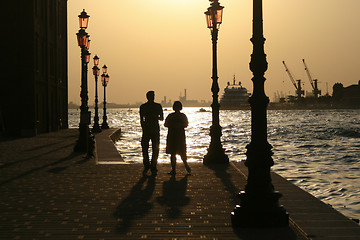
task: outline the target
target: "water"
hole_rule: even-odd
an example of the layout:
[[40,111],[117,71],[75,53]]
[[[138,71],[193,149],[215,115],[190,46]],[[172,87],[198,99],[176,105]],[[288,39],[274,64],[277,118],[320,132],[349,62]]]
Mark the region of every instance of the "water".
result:
[[[273,148],[275,165],[271,169],[282,176],[326,203],[330,204],[336,209],[351,218],[360,218],[360,185],[358,181],[360,173],[360,110],[280,110],[276,111],[268,111],[268,139]],[[240,161],[245,160],[245,146],[250,142],[251,126],[250,111],[239,111],[220,111],[220,124],[222,128],[222,143],[231,161]],[[121,138],[115,145],[127,163],[142,162],[140,141],[141,135],[138,109],[108,109],[108,122],[111,127],[120,127],[123,133]],[[211,124],[211,108],[206,108],[207,112],[198,112],[199,108],[186,108],[182,111],[188,116],[190,126],[186,129],[187,143],[187,150],[189,161],[196,161],[201,162],[203,157],[207,152],[210,140],[209,131]],[[161,140],[159,162],[169,162],[169,156],[165,154],[166,136],[167,130],[161,122]],[[79,122],[79,110],[69,110],[69,127],[77,127]],[[164,111],[165,117],[172,111]]]

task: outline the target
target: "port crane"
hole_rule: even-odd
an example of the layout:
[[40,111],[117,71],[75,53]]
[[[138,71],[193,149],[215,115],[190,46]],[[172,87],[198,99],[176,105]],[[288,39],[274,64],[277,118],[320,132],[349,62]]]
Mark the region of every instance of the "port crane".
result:
[[319,95],[321,95],[321,90],[318,89],[318,81],[317,79],[313,79],[307,66],[304,59],[302,59],[305,69],[311,85],[313,89],[312,92],[315,98],[318,98]]
[[282,61],[283,64],[287,73],[288,73],[290,79],[292,83],[295,87],[296,91],[297,99],[300,100],[304,94],[304,90],[302,90],[301,81],[301,79],[299,79],[295,81],[294,77],[293,76],[285,63],[285,61]]

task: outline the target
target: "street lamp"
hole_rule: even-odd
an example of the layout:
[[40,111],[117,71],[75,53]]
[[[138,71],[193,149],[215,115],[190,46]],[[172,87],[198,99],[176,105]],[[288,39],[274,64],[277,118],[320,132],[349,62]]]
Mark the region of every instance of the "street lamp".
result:
[[80,134],[74,149],[77,152],[87,152],[88,150],[89,132],[89,128],[91,113],[88,109],[88,89],[87,78],[88,64],[90,60],[90,54],[88,50],[90,42],[89,37],[85,30],[87,28],[88,24],[89,17],[84,10],[79,16],[79,21],[80,29],[78,33],[76,34],[79,47],[81,48],[81,93],[80,91],[81,102],[80,111],[81,109],[80,117],[80,121],[79,128]]
[[83,10],[79,16],[78,15],[79,19],[79,25],[81,29],[86,29],[88,25],[89,17],[91,16],[87,15],[88,14],[84,11],[86,10],[84,8]]
[[[89,39],[87,43],[86,49],[89,49],[90,48],[90,44],[91,40]],[[90,36],[89,35],[89,37],[90,37]]]
[[107,72],[107,66],[105,64],[102,68],[104,74],[108,73]]
[[94,61],[94,65],[92,69],[93,70],[93,74],[95,77],[95,109],[94,124],[92,130],[92,132],[101,132],[101,129],[99,125],[98,107],[98,77],[100,73],[100,69],[98,67],[99,62],[99,58],[96,54],[93,59]]
[[106,106],[106,88],[109,81],[109,75],[105,72],[107,72],[107,68],[105,64],[103,68],[103,75],[102,73],[101,78],[102,84],[104,88],[104,93],[103,110],[103,122],[101,126],[102,129],[109,129],[108,123],[107,123]]
[[212,125],[210,128],[210,132],[211,140],[210,145],[208,149],[208,153],[204,156],[203,163],[206,164],[219,163],[224,164],[228,164],[229,162],[228,156],[226,155],[221,143],[221,134],[222,136],[221,127],[219,121],[219,113],[220,105],[218,101],[218,97],[219,89],[217,71],[217,44],[219,27],[222,22],[223,9],[224,7],[219,4],[218,0],[210,0],[211,5],[205,13],[206,18],[207,22],[207,27],[211,30],[212,42],[213,65],[212,68],[212,86],[211,88],[213,100],[211,107],[212,107]]
[[280,193],[275,191],[271,180],[270,169],[274,163],[272,157],[273,154],[271,150],[272,146],[267,142],[267,108],[269,100],[264,91],[265,73],[267,69],[267,64],[266,55],[264,52],[263,21],[262,14],[262,0],[253,0],[253,34],[251,41],[253,44],[253,52],[251,56],[250,69],[253,73],[253,93],[249,100],[251,108],[251,142],[246,146],[247,150],[247,159],[244,164],[248,167],[248,176],[245,190],[239,193],[240,203],[231,214],[233,228],[244,227],[271,227],[284,226],[288,225],[288,215],[286,211],[279,203]]
[[[90,61],[90,57],[91,55],[89,51],[88,50],[87,48],[85,51],[85,62],[87,65]],[[87,72],[87,67],[86,69],[86,74]],[[87,79],[87,74],[86,77]]]
[[[100,59],[96,54],[93,59],[94,61],[94,65],[97,66],[98,66],[99,62],[99,58]],[[99,68],[99,70],[100,70],[100,69]]]

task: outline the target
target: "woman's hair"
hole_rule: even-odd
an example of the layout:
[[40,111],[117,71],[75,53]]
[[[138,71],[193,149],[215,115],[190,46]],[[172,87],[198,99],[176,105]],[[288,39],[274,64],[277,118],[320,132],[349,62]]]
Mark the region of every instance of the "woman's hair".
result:
[[180,110],[178,111],[182,110],[182,103],[179,101],[175,101],[173,104],[173,110],[175,111],[176,110]]

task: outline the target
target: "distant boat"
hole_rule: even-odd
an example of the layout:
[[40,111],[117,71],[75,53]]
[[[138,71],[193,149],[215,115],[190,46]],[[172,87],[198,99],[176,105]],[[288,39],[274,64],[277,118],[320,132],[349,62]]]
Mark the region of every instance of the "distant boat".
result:
[[207,110],[203,108],[201,108],[197,111],[200,112],[207,112]]
[[242,87],[241,83],[240,81],[237,85],[236,83],[235,76],[234,74],[233,84],[230,84],[230,82],[228,82],[220,99],[220,109],[225,110],[233,110],[250,109],[250,105],[249,105],[248,101],[250,94],[247,90],[246,88]]

